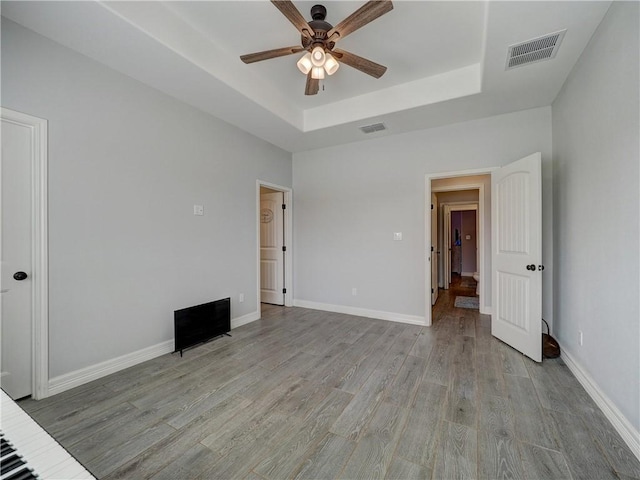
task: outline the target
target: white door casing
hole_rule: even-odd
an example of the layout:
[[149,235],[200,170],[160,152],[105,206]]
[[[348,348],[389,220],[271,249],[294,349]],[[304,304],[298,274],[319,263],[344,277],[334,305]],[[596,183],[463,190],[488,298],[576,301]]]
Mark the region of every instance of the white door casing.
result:
[[284,242],[284,214],[282,206],[284,202],[283,192],[261,194],[260,211],[260,301],[266,303],[284,305],[284,254],[283,250]]
[[431,224],[432,228],[431,231],[431,299],[432,305],[435,305],[438,297],[438,258],[437,233],[438,211],[437,198],[436,194],[432,193],[431,198]]
[[541,324],[542,298],[542,255],[541,232],[542,221],[541,208],[541,153],[536,153],[492,172],[492,233],[493,267],[492,271],[493,293],[492,335],[538,362],[542,360]]
[[[0,249],[2,262],[0,276],[0,296],[2,351],[1,359],[2,387],[13,399],[31,395],[37,399],[48,396],[48,280],[47,239],[47,121],[2,107],[2,158],[0,170],[1,182],[1,209],[2,213]],[[16,280],[13,275],[18,272],[24,272],[28,276],[22,280]]]
[[450,236],[451,226],[451,214],[448,206],[444,204],[443,211],[444,222],[443,233],[443,240],[444,260],[443,264],[444,278],[444,289],[448,291],[451,281],[451,240]]

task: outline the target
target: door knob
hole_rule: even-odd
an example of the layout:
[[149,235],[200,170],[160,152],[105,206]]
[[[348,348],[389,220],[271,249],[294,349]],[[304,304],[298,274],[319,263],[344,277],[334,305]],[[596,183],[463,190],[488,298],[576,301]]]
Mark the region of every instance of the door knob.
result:
[[536,270],[536,266],[533,264],[529,264],[531,265],[527,265],[526,268],[527,270],[534,271]]
[[17,271],[19,272],[14,273],[13,278],[18,281],[21,281],[27,278],[28,276],[25,272],[21,271]]

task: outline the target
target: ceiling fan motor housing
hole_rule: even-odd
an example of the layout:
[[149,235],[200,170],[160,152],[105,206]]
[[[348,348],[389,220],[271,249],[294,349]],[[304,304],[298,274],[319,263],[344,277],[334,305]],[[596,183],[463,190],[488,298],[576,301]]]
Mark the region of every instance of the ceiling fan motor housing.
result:
[[315,46],[319,44],[323,46],[327,50],[331,50],[334,46],[336,42],[326,42],[327,34],[334,26],[325,21],[327,11],[324,6],[319,4],[313,6],[311,9],[311,14],[312,20],[308,24],[313,30],[315,34],[313,39],[301,35],[301,41],[302,45],[305,49],[310,50]]

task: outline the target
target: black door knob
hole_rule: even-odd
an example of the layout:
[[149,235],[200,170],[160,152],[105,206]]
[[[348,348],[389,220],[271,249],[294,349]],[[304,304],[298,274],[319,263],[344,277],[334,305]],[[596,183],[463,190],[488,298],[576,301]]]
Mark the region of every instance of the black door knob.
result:
[[538,265],[538,269],[539,271],[543,271],[544,269],[544,265]]
[[25,272],[21,271],[17,271],[19,272],[14,273],[13,278],[18,281],[21,281],[27,278],[28,276]]
[[527,270],[534,271],[536,270],[536,266],[533,264],[529,264],[531,265],[527,265],[526,268]]

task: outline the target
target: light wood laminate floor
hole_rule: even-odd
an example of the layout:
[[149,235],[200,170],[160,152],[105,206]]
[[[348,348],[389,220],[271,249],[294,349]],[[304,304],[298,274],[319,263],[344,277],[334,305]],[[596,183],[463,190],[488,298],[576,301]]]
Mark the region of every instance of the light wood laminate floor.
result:
[[434,312],[434,325],[429,328],[313,310],[264,306],[262,319],[232,331],[233,338],[223,337],[185,352],[184,357],[169,354],[44,400],[19,402],[30,414],[97,477],[103,479],[330,479],[437,479],[470,478],[576,479],[640,478],[640,464],[560,359],[536,364],[490,335],[490,318],[474,310],[454,308],[455,294],[474,295],[474,289],[455,284],[451,290],[442,291]]

